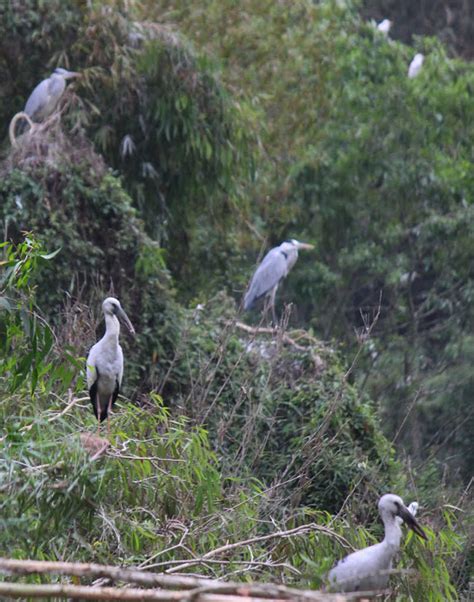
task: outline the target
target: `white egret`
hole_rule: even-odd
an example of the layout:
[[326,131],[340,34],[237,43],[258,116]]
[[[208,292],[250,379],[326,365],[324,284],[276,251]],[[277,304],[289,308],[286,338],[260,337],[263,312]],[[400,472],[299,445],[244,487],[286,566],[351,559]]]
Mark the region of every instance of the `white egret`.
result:
[[409,66],[408,73],[408,78],[412,78],[416,77],[419,73],[422,67],[425,58],[423,54],[421,53],[417,53],[414,57]]
[[[363,549],[350,554],[338,562],[328,574],[329,588],[334,591],[346,592],[359,591],[366,591],[383,589],[387,586],[394,556],[399,551],[402,532],[401,525],[403,521],[419,536],[426,539],[426,535],[410,510],[404,505],[403,501],[399,496],[392,494],[386,494],[380,498],[378,506],[380,515],[385,526],[385,536],[382,542]],[[415,513],[418,506],[415,501],[416,506]]]
[[107,297],[102,304],[106,325],[106,330],[104,335],[91,349],[88,356],[86,369],[88,388],[95,415],[98,420],[98,432],[100,436],[100,423],[107,419],[108,433],[110,430],[110,412],[118,396],[122,381],[124,364],[122,348],[119,343],[120,325],[118,318],[123,321],[131,333],[135,335],[135,331],[127,315],[116,298]]
[[381,32],[387,36],[393,24],[392,20],[387,19],[383,19],[380,23],[377,24],[377,29]]

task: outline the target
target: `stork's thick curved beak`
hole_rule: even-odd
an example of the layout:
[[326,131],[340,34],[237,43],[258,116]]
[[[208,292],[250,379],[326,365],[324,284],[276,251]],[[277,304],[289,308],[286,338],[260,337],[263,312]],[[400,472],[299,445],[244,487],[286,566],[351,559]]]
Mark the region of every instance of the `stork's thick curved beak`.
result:
[[68,71],[66,76],[65,74],[65,78],[67,79],[78,78],[82,76],[83,75],[79,72],[76,72]]
[[125,312],[122,308],[118,308],[117,312],[117,316],[127,327],[129,331],[132,335],[135,335],[135,330],[130,320]]
[[299,248],[297,249],[308,249],[308,250],[316,248],[315,247],[315,246],[311,244],[298,241],[297,247]]
[[408,508],[404,506],[400,506],[399,511],[399,515],[408,526],[420,537],[426,540],[427,538],[425,533],[420,525]]

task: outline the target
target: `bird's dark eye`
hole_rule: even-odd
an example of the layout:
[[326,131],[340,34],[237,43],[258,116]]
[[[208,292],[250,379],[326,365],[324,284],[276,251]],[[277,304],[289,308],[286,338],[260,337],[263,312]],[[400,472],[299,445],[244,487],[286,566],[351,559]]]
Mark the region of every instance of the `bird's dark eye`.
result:
[[112,312],[115,314],[119,313],[118,312],[118,306],[116,304],[112,304]]

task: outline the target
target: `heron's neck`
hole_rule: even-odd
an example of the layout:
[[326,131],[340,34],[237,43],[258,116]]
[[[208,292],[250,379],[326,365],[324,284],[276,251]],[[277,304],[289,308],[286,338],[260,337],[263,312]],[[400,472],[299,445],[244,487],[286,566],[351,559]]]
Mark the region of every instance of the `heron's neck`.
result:
[[402,532],[401,528],[399,523],[393,515],[388,516],[383,518],[385,529],[385,533],[384,542],[393,547],[397,549],[400,547],[400,543]]
[[110,314],[106,314],[105,317],[106,327],[106,331],[104,337],[108,339],[113,339],[117,342],[120,332],[120,324],[116,316]]

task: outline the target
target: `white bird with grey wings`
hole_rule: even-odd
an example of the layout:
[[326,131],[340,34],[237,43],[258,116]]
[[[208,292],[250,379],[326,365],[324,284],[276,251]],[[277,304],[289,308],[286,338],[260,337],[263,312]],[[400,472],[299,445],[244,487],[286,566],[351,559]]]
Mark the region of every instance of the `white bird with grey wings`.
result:
[[386,494],[380,498],[378,507],[385,529],[385,536],[382,542],[357,551],[340,560],[328,574],[329,590],[343,592],[380,590],[387,587],[390,571],[392,567],[393,558],[400,548],[400,542],[402,533],[401,525],[404,521],[419,537],[426,539],[425,533],[415,518],[414,514],[418,506],[416,503],[411,504],[412,511],[404,505],[403,501],[399,496],[392,494]]
[[119,319],[123,321],[131,333],[135,335],[135,331],[127,315],[116,298],[110,297],[105,299],[102,305],[106,324],[106,330],[104,336],[91,348],[87,360],[87,384],[95,415],[98,420],[98,428],[100,434],[100,423],[107,419],[109,430],[109,414],[118,396],[122,381],[124,365],[123,352],[119,342],[120,326]]

